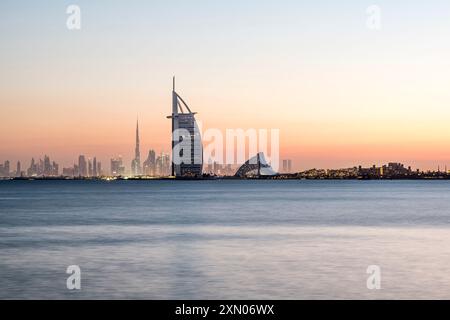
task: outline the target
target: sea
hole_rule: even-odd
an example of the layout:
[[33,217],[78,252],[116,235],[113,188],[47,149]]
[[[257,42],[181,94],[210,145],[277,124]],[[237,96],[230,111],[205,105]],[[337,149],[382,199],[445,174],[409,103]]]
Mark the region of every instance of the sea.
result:
[[[0,299],[358,299],[450,299],[450,181],[418,181],[237,180],[177,181],[173,180],[113,181],[65,181],[35,180],[31,181],[0,181]],[[73,275],[78,277],[79,289],[73,287]],[[73,273],[73,265],[80,271]]]

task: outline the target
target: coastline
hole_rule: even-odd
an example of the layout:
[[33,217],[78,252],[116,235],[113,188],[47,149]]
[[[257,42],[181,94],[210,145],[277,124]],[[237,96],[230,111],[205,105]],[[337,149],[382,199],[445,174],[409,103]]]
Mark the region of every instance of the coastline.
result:
[[277,176],[243,177],[227,176],[216,176],[194,177],[68,177],[64,176],[52,177],[14,177],[8,178],[4,177],[0,178],[0,181],[33,181],[37,180],[40,181],[200,181],[223,180],[279,180],[331,180],[335,181],[352,180],[359,180],[363,181],[374,180],[431,180],[435,181],[450,180],[450,175],[443,174],[441,175],[406,176],[371,177],[369,176],[345,177],[309,177],[287,176],[283,175]]

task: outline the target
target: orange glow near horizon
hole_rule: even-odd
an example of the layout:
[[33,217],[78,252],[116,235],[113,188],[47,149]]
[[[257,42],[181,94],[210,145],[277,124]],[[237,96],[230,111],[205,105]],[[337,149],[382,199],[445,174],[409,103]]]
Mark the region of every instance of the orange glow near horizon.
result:
[[[217,128],[225,134],[225,129],[280,129],[280,159],[293,159],[294,169],[351,167],[361,164],[367,166],[397,161],[426,170],[444,166],[450,162],[450,141],[445,119],[424,115],[421,121],[408,121],[399,116],[392,116],[384,120],[381,114],[371,112],[347,119],[344,112],[342,116],[322,114],[315,108],[279,108],[271,107],[272,101],[264,102],[249,98],[244,104],[239,104],[238,98],[214,99],[213,95],[197,95],[193,91],[186,94],[180,88],[180,92],[194,111],[198,111],[197,119],[201,121],[204,129]],[[110,158],[122,155],[127,166],[133,157],[135,121],[139,115],[141,140],[141,157],[145,159],[150,148],[159,152],[170,152],[170,121],[164,117],[170,112],[170,91],[166,90],[166,96],[160,95],[155,97],[133,94],[133,99],[126,98],[119,92],[103,95],[80,98],[76,96],[66,101],[65,95],[60,92],[60,97],[11,98],[8,102],[2,101],[2,106],[9,105],[2,110],[10,115],[16,113],[22,115],[20,122],[3,119],[0,131],[2,161],[22,161],[24,167],[28,166],[31,157],[39,158],[46,154],[63,166],[69,166],[75,162],[79,154],[99,158],[108,167]],[[211,107],[210,101],[216,101],[215,107]],[[260,110],[261,114],[255,114],[255,110]],[[134,107],[123,107],[130,104]]]

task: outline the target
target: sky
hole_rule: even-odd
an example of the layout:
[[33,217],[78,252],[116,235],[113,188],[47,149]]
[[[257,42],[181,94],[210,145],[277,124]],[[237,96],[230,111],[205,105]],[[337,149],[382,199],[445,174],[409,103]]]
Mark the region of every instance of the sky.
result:
[[[109,168],[109,158],[122,155],[128,168],[133,155],[136,117],[140,122],[142,159],[151,149],[170,152],[170,120],[172,75],[177,76],[177,91],[197,114],[205,129],[280,129],[280,158],[292,159],[294,169],[351,167],[360,164],[368,166],[395,161],[423,169],[450,166],[450,59],[450,1],[421,1],[332,0],[302,1],[233,0],[225,1],[205,0],[177,1],[99,0],[43,1],[1,0],[0,6],[0,160],[22,161],[22,167],[28,167],[31,157],[39,158],[47,154],[62,166],[72,165],[80,154],[98,158]],[[78,5],[81,10],[81,30],[69,30],[66,26],[68,5]],[[367,28],[369,5],[377,5],[381,10],[381,30]]]

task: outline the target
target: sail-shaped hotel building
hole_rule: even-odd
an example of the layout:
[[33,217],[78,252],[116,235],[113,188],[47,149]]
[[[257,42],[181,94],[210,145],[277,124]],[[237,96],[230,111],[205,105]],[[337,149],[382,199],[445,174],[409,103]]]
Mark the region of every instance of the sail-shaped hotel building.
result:
[[[172,119],[172,176],[179,177],[197,177],[202,175],[203,161],[203,149],[200,131],[195,118],[195,112],[192,112],[187,104],[175,90],[175,76],[173,79],[172,102],[172,114],[166,118]],[[190,155],[185,155],[182,153],[186,150],[190,150]]]

